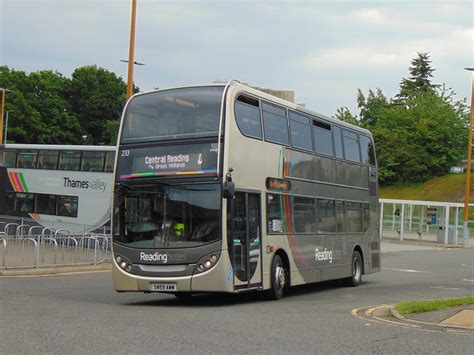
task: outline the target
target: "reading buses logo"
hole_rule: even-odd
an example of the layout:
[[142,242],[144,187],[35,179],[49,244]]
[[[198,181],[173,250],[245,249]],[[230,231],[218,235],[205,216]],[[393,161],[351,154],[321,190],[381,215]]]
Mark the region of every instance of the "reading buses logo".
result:
[[158,261],[163,263],[167,263],[168,257],[168,255],[166,254],[161,254],[158,252],[153,253],[155,254],[148,254],[144,252],[141,252],[140,255],[140,260],[143,261]]
[[319,249],[315,249],[315,260],[318,261],[329,261],[329,263],[332,263],[333,261],[333,251],[325,248],[324,250],[320,251]]

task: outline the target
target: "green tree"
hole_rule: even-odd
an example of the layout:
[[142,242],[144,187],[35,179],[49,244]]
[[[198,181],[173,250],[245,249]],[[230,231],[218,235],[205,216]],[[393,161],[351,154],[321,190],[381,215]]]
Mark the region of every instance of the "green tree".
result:
[[455,101],[454,92],[443,85],[436,85],[431,82],[432,74],[434,70],[431,66],[428,54],[419,52],[417,59],[412,60],[410,70],[411,78],[402,80],[399,93],[392,99],[387,98],[379,88],[375,92],[371,90],[365,95],[358,89],[357,100],[361,126],[370,129],[373,135],[375,142],[379,167],[379,179],[381,183],[388,184],[422,182],[434,176],[446,174],[451,166],[458,162],[464,156],[467,143],[467,106],[465,101]]
[[358,121],[356,116],[353,115],[347,107],[341,107],[336,110],[336,114],[333,117],[342,121],[355,125],[359,126],[359,121]]
[[68,80],[59,73],[50,71],[41,71],[28,74],[24,72],[12,70],[3,65],[0,69],[0,85],[11,90],[7,95],[6,110],[14,110],[9,116],[8,129],[8,142],[27,143],[76,144],[81,143],[81,136],[83,132],[75,116],[70,113],[70,107],[64,95],[64,89]]
[[110,129],[111,125],[109,121],[119,122],[125,102],[126,90],[126,85],[122,78],[107,70],[96,66],[87,66],[76,69],[73,73],[67,92],[72,111],[79,121],[81,126],[91,140],[91,144],[115,144],[116,138],[112,137]]
[[429,53],[418,53],[417,57],[411,61],[411,67],[409,68],[410,76],[409,78],[403,78],[400,84],[400,91],[395,98],[403,100],[409,99],[415,95],[434,90],[439,87],[431,82],[435,69],[432,68]]

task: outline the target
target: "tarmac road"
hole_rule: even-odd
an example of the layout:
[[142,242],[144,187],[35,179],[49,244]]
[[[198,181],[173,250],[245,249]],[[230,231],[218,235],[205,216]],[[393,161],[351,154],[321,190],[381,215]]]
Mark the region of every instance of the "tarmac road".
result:
[[10,354],[23,353],[243,353],[431,353],[473,354],[474,336],[450,331],[438,332],[398,326],[356,318],[351,315],[351,309],[410,299],[425,299],[474,295],[474,249],[423,250],[414,247],[405,251],[383,253],[383,272],[364,276],[364,282],[359,288],[345,288],[334,282],[293,288],[287,297],[279,301],[265,301],[257,294],[235,296],[211,295],[198,295],[188,301],[178,300],[171,295],[155,294],[118,294],[113,291],[110,272],[27,278],[0,278],[0,353]]

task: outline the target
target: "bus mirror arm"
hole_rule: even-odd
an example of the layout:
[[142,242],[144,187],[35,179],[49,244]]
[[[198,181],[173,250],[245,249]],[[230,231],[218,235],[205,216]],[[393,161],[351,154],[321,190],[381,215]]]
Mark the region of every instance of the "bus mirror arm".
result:
[[230,199],[228,198],[233,199],[235,195],[235,184],[232,180],[232,178],[231,174],[233,170],[232,168],[229,168],[228,172],[226,175],[226,180],[223,184],[223,198]]

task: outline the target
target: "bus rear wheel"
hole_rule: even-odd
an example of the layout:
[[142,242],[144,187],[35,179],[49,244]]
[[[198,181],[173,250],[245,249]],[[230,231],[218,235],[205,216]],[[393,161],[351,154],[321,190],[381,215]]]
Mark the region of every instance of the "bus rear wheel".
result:
[[280,300],[283,296],[284,289],[288,282],[288,271],[280,255],[276,254],[273,258],[272,262],[271,271],[271,289],[266,291],[266,298],[270,300]]
[[362,281],[362,258],[360,252],[356,250],[354,250],[352,255],[351,268],[351,277],[349,277],[344,280],[346,285],[351,287],[355,287],[359,286]]

